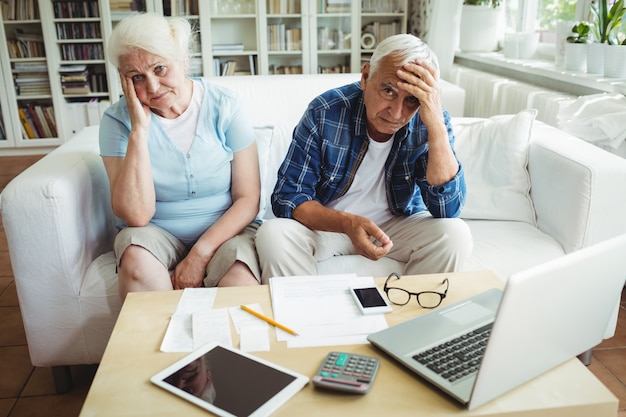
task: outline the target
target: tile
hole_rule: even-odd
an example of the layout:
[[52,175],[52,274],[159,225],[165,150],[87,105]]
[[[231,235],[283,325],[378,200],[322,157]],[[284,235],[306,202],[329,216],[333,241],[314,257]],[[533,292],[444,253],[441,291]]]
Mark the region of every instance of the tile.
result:
[[15,398],[9,398],[5,399],[0,399],[0,417],[8,417],[13,408],[15,404],[17,399]]
[[13,284],[13,277],[11,276],[2,276],[0,273],[0,296],[6,290]]
[[12,307],[0,307],[0,316],[3,320],[0,320],[0,346],[17,346],[22,345],[26,346],[26,339],[24,327],[21,314],[19,307],[14,306]]
[[29,397],[22,397],[18,399],[12,412],[10,417],[31,417],[35,416],[40,417],[77,416],[78,416],[84,402],[84,394],[73,392],[61,395],[53,395]]
[[605,340],[599,345],[595,349],[615,348],[619,347],[626,348],[626,289],[622,291],[622,296],[618,318],[617,326],[615,334],[612,338]]
[[609,369],[614,376],[626,387],[626,347],[621,349],[611,349],[594,351],[593,355],[605,366]]
[[16,176],[43,157],[44,155],[26,155],[22,156],[15,156],[1,157],[0,160],[2,163],[2,171],[0,174],[0,178],[4,177],[8,177],[12,178]]
[[8,243],[4,229],[4,227],[1,222],[0,225],[0,252],[4,252],[8,251]]
[[0,252],[0,276],[13,276],[13,273],[10,261],[10,259],[8,251],[2,251],[4,252]]
[[626,389],[608,369],[598,359],[594,357],[587,369],[591,372],[619,399],[619,404],[618,409],[626,408]]
[[29,357],[27,345],[21,346],[12,346],[0,347],[0,372],[1,377],[0,380],[0,398],[9,398],[18,397],[33,370]]
[[[0,307],[9,307],[7,306],[19,307],[19,305],[15,283],[12,277],[0,277]],[[5,287],[4,283],[8,278],[9,282]]]
[[22,395],[18,400],[10,417],[22,417],[39,416],[37,417],[75,416],[79,414],[94,376],[97,369],[97,365],[80,365],[70,367],[74,384],[74,389],[67,393],[58,395],[54,393],[54,387],[50,368],[36,368],[26,386]]
[[619,400],[618,410],[626,409],[626,386],[622,383],[595,357],[594,357],[588,368]]
[[[36,367],[25,387],[22,394],[23,397],[31,396],[52,395],[56,395],[51,368],[43,367]],[[83,394],[83,401],[87,394],[97,370],[97,365],[75,365],[70,367],[74,387],[72,391]]]

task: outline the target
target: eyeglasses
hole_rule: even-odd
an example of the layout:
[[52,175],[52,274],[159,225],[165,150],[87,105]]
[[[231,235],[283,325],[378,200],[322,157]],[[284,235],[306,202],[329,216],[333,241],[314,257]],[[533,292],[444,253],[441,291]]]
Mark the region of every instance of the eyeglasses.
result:
[[448,278],[444,279],[441,284],[446,286],[446,287],[443,293],[432,291],[424,291],[416,293],[408,291],[402,288],[392,287],[388,285],[391,279],[395,279],[399,280],[400,276],[396,273],[391,273],[388,277],[385,283],[384,290],[390,302],[397,305],[405,305],[409,302],[412,295],[415,295],[418,303],[422,308],[432,309],[438,307],[446,296],[449,286]]

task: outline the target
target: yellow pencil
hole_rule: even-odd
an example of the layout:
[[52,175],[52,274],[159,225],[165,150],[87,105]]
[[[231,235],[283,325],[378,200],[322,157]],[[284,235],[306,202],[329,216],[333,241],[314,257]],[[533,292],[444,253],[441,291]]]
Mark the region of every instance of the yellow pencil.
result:
[[272,319],[257,312],[244,305],[241,305],[241,309],[272,325],[285,331],[290,334],[294,335],[298,335],[295,331],[277,322]]

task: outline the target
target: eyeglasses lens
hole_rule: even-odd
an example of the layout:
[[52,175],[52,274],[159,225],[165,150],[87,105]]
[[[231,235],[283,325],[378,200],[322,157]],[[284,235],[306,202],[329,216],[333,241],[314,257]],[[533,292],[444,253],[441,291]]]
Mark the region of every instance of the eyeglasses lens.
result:
[[433,292],[423,292],[418,295],[418,302],[422,307],[427,308],[432,308],[436,307],[440,304],[441,300],[441,296],[437,293]]
[[392,303],[400,305],[404,305],[408,303],[410,298],[410,293],[406,292],[406,291],[401,289],[389,288],[387,293],[389,299]]

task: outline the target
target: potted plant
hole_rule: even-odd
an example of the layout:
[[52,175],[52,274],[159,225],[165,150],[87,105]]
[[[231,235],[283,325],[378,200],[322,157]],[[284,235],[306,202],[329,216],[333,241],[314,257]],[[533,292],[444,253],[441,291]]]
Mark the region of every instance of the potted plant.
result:
[[464,0],[461,15],[459,48],[465,52],[490,52],[498,49],[498,42],[503,37],[505,20],[503,7],[501,7],[501,0]]
[[591,26],[594,37],[600,43],[606,43],[612,45],[617,45],[619,42],[615,33],[621,25],[621,20],[626,10],[624,7],[624,0],[617,0],[609,10],[607,0],[596,0],[591,3],[590,9],[593,17],[593,21]]
[[[621,78],[626,77],[626,67],[623,62],[626,62],[626,48],[620,47],[625,42],[623,39],[621,45],[617,35],[617,31],[621,25],[622,19],[626,11],[624,4],[624,0],[618,0],[609,8],[607,0],[595,0],[591,5],[591,11],[593,18],[592,30],[595,38],[603,47],[603,72],[606,77]],[[595,55],[592,60],[598,60],[601,58]]]
[[591,28],[588,22],[583,21],[576,24],[572,27],[570,36],[567,37],[567,42],[565,46],[565,66],[567,70],[578,72],[586,72],[587,68],[587,45],[590,41],[589,36]]

